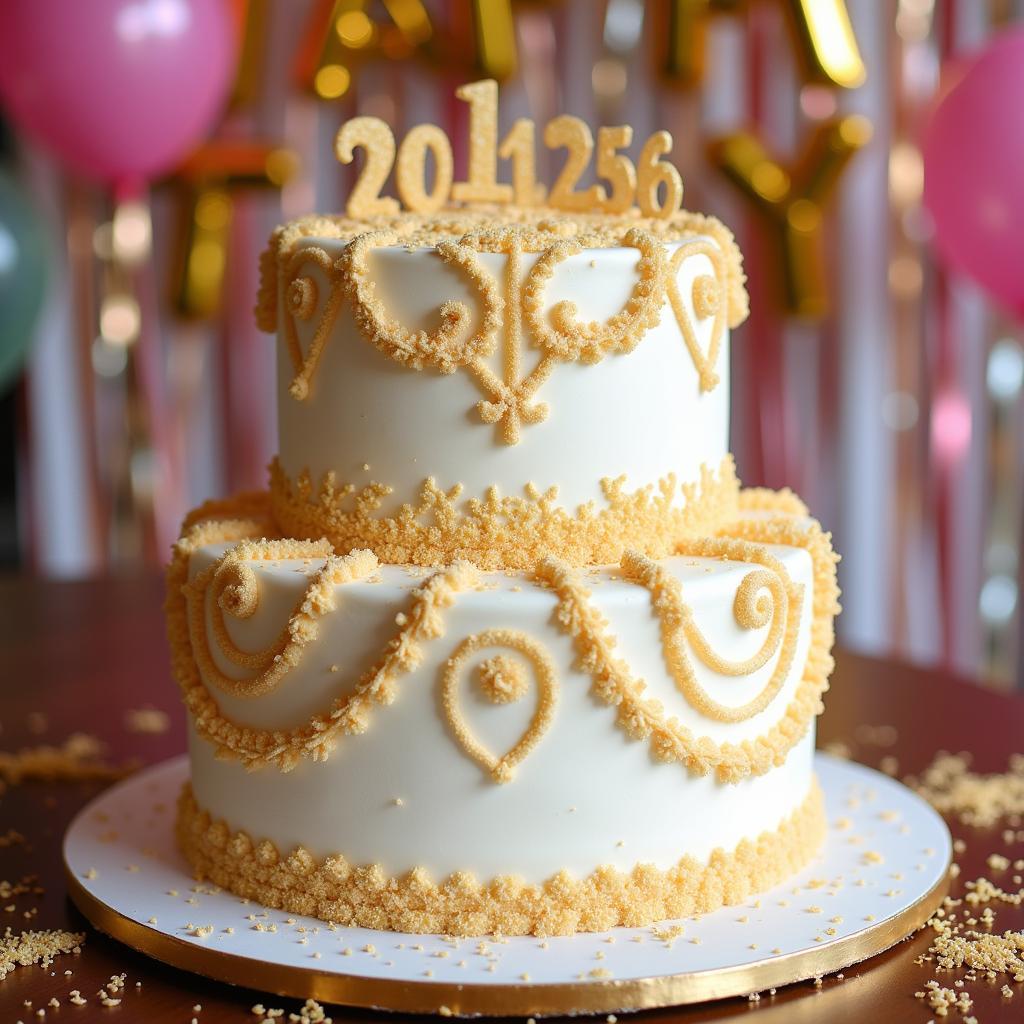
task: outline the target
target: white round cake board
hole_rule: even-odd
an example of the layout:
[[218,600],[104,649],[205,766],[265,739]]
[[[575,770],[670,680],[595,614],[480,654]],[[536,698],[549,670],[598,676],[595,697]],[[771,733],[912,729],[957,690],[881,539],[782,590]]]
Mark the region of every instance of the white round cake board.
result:
[[185,755],[142,771],[101,794],[79,813],[66,833],[64,852],[70,895],[94,926],[131,946],[172,965],[225,981],[294,997],[393,1010],[468,1015],[535,1015],[578,1012],[610,1013],[743,995],[834,972],[886,949],[925,923],[947,892],[952,839],[943,820],[921,798],[893,779],[860,765],[817,754],[816,771],[826,799],[828,833],[824,849],[809,867],[771,891],[700,918],[570,937],[449,938],[338,927],[272,910],[193,880],[172,836],[176,802],[189,768]]

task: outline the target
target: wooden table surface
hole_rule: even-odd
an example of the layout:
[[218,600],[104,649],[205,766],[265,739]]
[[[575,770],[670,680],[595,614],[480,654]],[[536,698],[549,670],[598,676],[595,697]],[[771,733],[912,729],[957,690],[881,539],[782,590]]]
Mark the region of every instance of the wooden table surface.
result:
[[[9,752],[46,743],[59,744],[75,731],[93,734],[108,744],[108,761],[159,761],[184,749],[184,721],[170,676],[161,610],[162,582],[156,578],[71,583],[0,580],[0,750]],[[36,875],[43,893],[18,896],[14,912],[0,909],[0,923],[17,931],[27,928],[61,928],[88,932],[82,954],[59,957],[48,972],[37,967],[19,968],[0,983],[0,1024],[40,1021],[36,1011],[56,995],[62,1007],[47,1010],[46,1022],[108,1020],[188,1023],[194,1015],[201,1023],[254,1021],[250,1009],[256,1001],[297,1011],[298,1001],[233,988],[163,966],[93,931],[66,898],[60,851],[62,835],[73,814],[98,791],[102,783],[22,781],[0,793],[0,836],[14,828],[27,840],[0,847],[0,881]],[[857,759],[877,767],[884,757],[898,758],[899,774],[923,770],[938,750],[969,750],[979,771],[1005,771],[1010,754],[1024,750],[1024,699],[987,692],[944,673],[841,653],[819,732],[822,744],[845,742]],[[827,978],[819,990],[809,983],[794,985],[752,1005],[745,999],[676,1010],[650,1011],[639,1016],[649,1021],[719,1021],[754,1015],[765,1024],[811,1021],[926,1022],[934,1015],[914,995],[934,973],[913,961],[930,943],[924,932],[884,954],[845,972],[845,980]],[[1006,847],[1001,828],[984,831],[953,824],[954,835],[965,839],[960,882],[987,874],[985,859],[993,852],[1024,858],[1024,846]],[[1013,985],[1014,999],[1000,996],[1005,978],[969,985],[979,1023],[1024,1019],[1024,985]],[[125,711],[146,707],[166,709],[171,727],[158,735],[130,730]],[[125,997],[119,1008],[102,1008],[94,994],[114,974],[127,973]],[[997,907],[997,930],[1024,928],[1024,908]],[[334,1019],[397,1019],[338,1007],[328,1009]],[[895,743],[879,746],[877,725],[895,726]],[[90,1000],[86,1007],[70,1006],[66,994],[76,987]]]

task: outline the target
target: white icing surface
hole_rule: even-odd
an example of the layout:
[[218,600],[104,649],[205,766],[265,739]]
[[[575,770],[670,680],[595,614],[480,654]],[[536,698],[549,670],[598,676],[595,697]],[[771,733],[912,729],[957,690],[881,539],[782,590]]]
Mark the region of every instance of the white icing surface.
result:
[[[472,870],[480,879],[513,872],[537,883],[564,868],[580,876],[605,863],[624,869],[645,861],[666,869],[688,853],[700,859],[780,824],[806,797],[811,780],[813,726],[780,766],[759,777],[727,785],[654,760],[647,742],[630,739],[615,722],[615,710],[590,695],[591,678],[576,670],[573,644],[552,620],[557,597],[520,573],[485,573],[481,589],[461,593],[444,613],[445,635],[425,644],[420,667],[398,680],[398,696],[392,705],[374,708],[365,734],[343,737],[326,763],[304,760],[289,774],[271,768],[249,773],[237,762],[216,760],[211,744],[191,736],[192,783],[199,805],[258,839],[270,838],[283,850],[302,844],[318,857],[339,852],[355,863],[381,863],[390,874],[424,866],[436,879],[458,870]],[[552,725],[507,784],[497,784],[459,747],[439,707],[441,668],[465,636],[488,629],[519,629],[547,650],[561,685]],[[337,588],[337,609],[320,620],[318,635],[275,692],[253,699],[213,692],[225,715],[244,725],[285,728],[300,724],[351,688],[396,633],[395,615],[408,607],[411,591],[430,573],[385,565],[376,577]],[[804,591],[797,654],[782,690],[764,711],[741,723],[714,722],[689,705],[666,672],[649,593],[608,567],[582,573],[619,644],[615,649],[673,716],[699,736],[733,742],[762,735],[782,716],[803,671],[809,642],[812,579],[810,557],[802,549],[769,547]],[[740,630],[731,607],[739,583],[752,565],[678,556],[662,563],[679,578],[697,624],[715,650],[735,661],[757,651],[768,629]],[[245,650],[261,649],[282,629],[321,560],[253,563],[261,592],[258,608],[249,620],[226,620],[234,642]],[[508,650],[495,647],[470,660],[460,690],[465,717],[475,735],[498,754],[512,746],[532,714],[535,689],[520,703],[496,707],[477,696],[472,669],[485,657]],[[749,678],[722,677],[697,664],[697,677],[713,698],[725,704],[744,704],[762,688],[774,669],[775,657]],[[220,556],[224,545],[197,551],[190,568],[193,575]],[[221,670],[244,674],[218,657]]]
[[[445,376],[432,369],[410,370],[385,356],[364,339],[345,303],[326,343],[306,401],[297,401],[287,392],[294,373],[280,329],[278,347],[279,459],[291,478],[307,467],[316,482],[330,469],[343,481],[361,486],[377,481],[395,489],[383,507],[386,512],[414,499],[428,476],[444,489],[463,483],[463,498],[482,497],[493,484],[505,495],[521,495],[529,482],[543,490],[557,485],[561,505],[571,509],[586,501],[604,502],[600,480],[625,474],[630,491],[674,473],[679,481],[697,480],[702,464],[716,469],[728,450],[729,390],[729,331],[725,328],[716,368],[721,380],[712,391],[700,394],[697,373],[667,300],[657,326],[649,330],[630,354],[606,356],[599,364],[558,363],[534,399],[550,406],[548,419],[523,427],[521,443],[509,447],[496,439],[494,426],[481,422],[475,406],[484,396],[465,368]],[[437,308],[447,299],[466,302],[476,324],[481,307],[463,273],[444,264],[433,250],[390,247],[371,253],[368,270],[382,301],[408,329],[437,328]],[[587,250],[559,264],[546,291],[546,308],[567,299],[577,303],[580,321],[605,320],[623,307],[635,282],[638,252],[630,247]],[[714,318],[697,321],[692,312],[692,280],[713,270],[707,255],[693,255],[683,261],[677,273],[681,294],[703,350],[707,351]],[[480,260],[504,287],[505,255],[481,253]],[[530,372],[540,357],[524,327],[523,374]],[[296,325],[304,351],[320,314]],[[343,249],[338,241],[312,238],[302,244],[320,246],[336,257]],[[500,375],[504,329],[490,363]],[[307,268],[325,297],[327,284],[318,268]],[[538,254],[522,254],[523,274],[531,268]]]

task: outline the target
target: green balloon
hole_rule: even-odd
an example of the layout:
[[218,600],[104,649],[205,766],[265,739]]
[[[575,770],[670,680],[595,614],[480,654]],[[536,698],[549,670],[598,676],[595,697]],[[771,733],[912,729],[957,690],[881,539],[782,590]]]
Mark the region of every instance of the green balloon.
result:
[[49,264],[47,242],[42,224],[28,195],[8,174],[0,171],[0,391],[5,391],[20,374],[33,339],[35,326],[45,298]]

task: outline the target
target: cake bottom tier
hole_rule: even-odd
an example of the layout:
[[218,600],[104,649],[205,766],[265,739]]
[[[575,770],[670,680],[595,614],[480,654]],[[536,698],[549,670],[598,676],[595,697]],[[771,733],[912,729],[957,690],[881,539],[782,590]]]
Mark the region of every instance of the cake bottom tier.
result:
[[813,778],[814,720],[828,676],[835,600],[834,555],[816,523],[765,506],[762,496],[756,509],[680,554],[657,562],[627,554],[620,565],[574,571],[549,558],[530,572],[482,572],[466,562],[431,570],[380,565],[366,552],[337,557],[323,544],[275,540],[260,513],[197,524],[179,544],[169,579],[168,616],[176,671],[190,714],[191,783],[180,801],[179,843],[197,875],[260,903],[345,924],[409,932],[566,934],[704,913],[771,887],[805,865],[820,847],[825,831],[821,798]]

